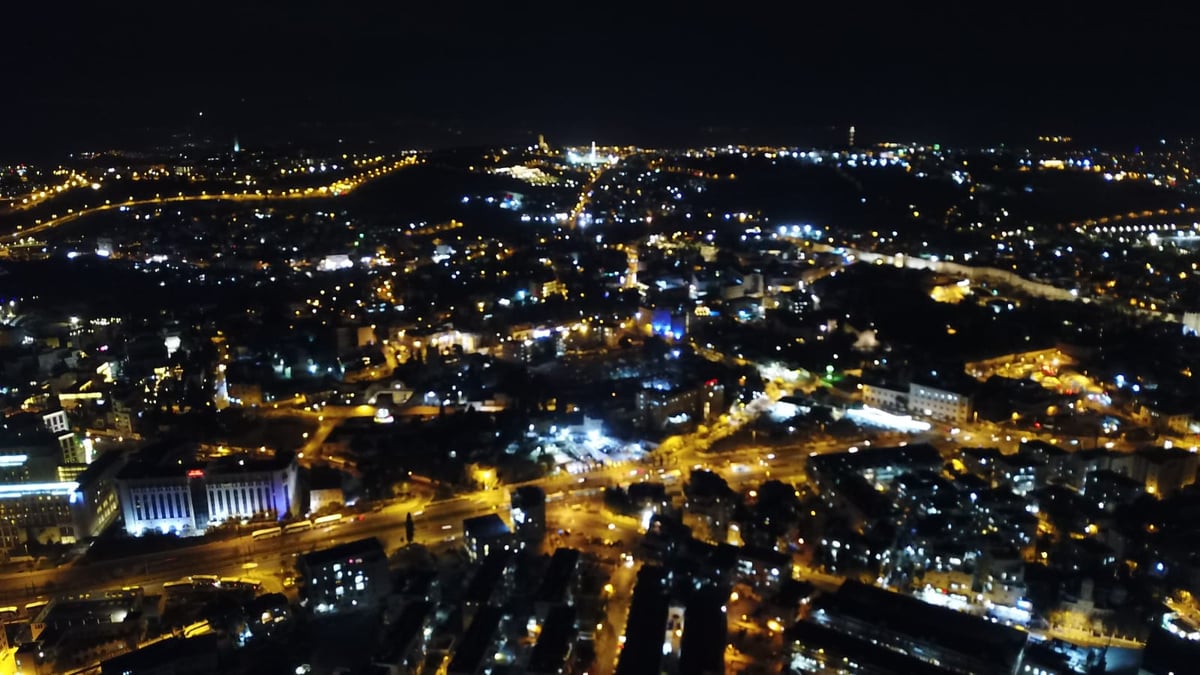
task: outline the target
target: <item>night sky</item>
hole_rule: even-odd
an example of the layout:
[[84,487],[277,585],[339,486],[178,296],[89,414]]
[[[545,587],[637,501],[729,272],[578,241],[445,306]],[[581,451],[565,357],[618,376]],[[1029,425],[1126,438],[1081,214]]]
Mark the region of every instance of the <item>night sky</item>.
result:
[[1128,142],[1195,132],[1197,95],[1193,41],[1200,24],[1197,14],[1130,6],[1119,13],[1100,13],[1092,3],[991,4],[961,2],[937,11],[918,11],[916,3],[705,3],[605,3],[323,2],[296,0],[247,8],[228,2],[144,3],[25,3],[4,9],[4,90],[0,114],[0,157],[144,144],[180,130],[236,131],[245,145],[343,138],[427,147],[527,140],[542,131],[553,141],[657,144],[721,142],[826,142],[854,123],[862,140],[911,139],[951,142],[1021,142],[1040,132]]

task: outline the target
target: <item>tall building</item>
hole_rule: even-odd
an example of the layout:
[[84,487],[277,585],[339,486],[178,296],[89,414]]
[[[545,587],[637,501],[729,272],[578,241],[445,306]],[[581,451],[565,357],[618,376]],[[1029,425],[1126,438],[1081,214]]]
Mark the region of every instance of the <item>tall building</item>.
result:
[[624,646],[621,651],[615,671],[617,675],[657,675],[661,671],[669,606],[666,582],[667,576],[663,568],[646,564],[639,570],[628,613]]
[[472,560],[477,560],[487,557],[491,552],[501,550],[508,550],[512,543],[512,532],[500,517],[494,513],[483,515],[463,520],[464,537],[463,542],[468,554]]
[[64,410],[55,410],[44,414],[24,413],[5,418],[0,424],[0,552],[21,555],[29,542],[74,544],[80,536],[85,536],[91,532],[78,533],[73,504],[79,482],[64,479],[82,472],[84,465],[73,460],[81,459],[72,453],[79,446]]
[[380,607],[392,588],[385,551],[378,539],[372,537],[351,542],[300,556],[297,565],[305,606],[315,614],[342,613]]
[[522,486],[513,490],[511,496],[511,512],[517,540],[523,545],[527,543],[536,546],[544,537],[546,525],[545,492],[538,486]]
[[644,427],[659,430],[671,428],[685,428],[692,425],[707,423],[727,410],[724,388],[717,380],[709,380],[700,385],[689,388],[664,388],[648,387],[636,393],[635,404]]
[[124,456],[116,451],[103,454],[88,466],[76,479],[77,486],[68,499],[76,529],[77,537],[94,537],[99,535],[113,523],[120,512],[119,500],[116,482],[117,474],[124,463]]
[[636,244],[631,244],[626,247],[627,269],[623,286],[626,289],[638,289],[639,252]]

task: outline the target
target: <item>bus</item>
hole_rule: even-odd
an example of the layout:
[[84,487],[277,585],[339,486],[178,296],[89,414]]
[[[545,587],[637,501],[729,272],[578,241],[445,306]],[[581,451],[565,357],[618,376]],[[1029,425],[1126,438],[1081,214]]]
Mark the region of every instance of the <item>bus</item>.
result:
[[318,527],[323,526],[331,526],[336,524],[341,521],[343,517],[342,514],[330,514],[328,515],[319,516],[312,521],[313,525]]
[[252,533],[253,540],[259,540],[268,539],[280,536],[282,533],[283,529],[279,526],[275,527],[257,530]]
[[300,521],[286,525],[283,529],[283,534],[291,534],[311,530],[313,526],[312,521],[304,520],[305,521]]

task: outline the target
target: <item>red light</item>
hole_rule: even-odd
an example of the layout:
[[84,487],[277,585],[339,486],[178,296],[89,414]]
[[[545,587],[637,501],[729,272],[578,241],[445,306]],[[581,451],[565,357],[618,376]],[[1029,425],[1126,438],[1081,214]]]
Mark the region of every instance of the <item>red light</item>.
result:
[[706,387],[712,387],[717,385],[718,381],[718,380],[714,378],[707,381],[705,384]]
[[188,478],[202,478],[204,475],[204,471],[199,469],[188,470],[187,475]]

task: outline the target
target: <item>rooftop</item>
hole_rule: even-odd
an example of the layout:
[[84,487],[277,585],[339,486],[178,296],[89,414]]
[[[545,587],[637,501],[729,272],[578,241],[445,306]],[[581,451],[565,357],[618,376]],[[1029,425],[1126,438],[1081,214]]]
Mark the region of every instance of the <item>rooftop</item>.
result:
[[300,557],[301,564],[310,569],[321,567],[345,559],[360,559],[364,561],[386,561],[385,552],[381,543],[377,538],[372,537],[354,541],[306,554]]
[[796,624],[787,631],[787,638],[792,641],[801,643],[811,649],[823,649],[828,662],[836,662],[845,657],[852,657],[869,672],[904,673],[908,675],[951,675],[957,671],[942,668],[897,651],[886,648],[872,642],[808,621]]
[[915,642],[932,645],[951,653],[957,653],[976,663],[980,661],[998,666],[1015,664],[1026,642],[1025,633],[980,618],[929,604],[915,598],[881,589],[853,580],[847,580],[835,594],[822,599],[821,606],[829,613],[869,627],[871,631],[894,637],[899,642]]
[[463,525],[466,536],[472,538],[488,538],[505,536],[511,533],[510,529],[499,515],[493,513],[480,516],[464,519]]
[[531,654],[526,671],[532,674],[558,674],[570,653],[571,645],[575,630],[576,613],[574,608],[564,605],[552,609],[543,623],[541,632]]
[[557,548],[551,558],[551,561],[535,594],[534,598],[536,602],[560,603],[565,601],[567,589],[575,573],[580,557],[580,552],[574,549],[566,548]]
[[454,655],[449,664],[448,672],[452,674],[477,672],[479,664],[486,655],[493,641],[503,616],[502,610],[494,607],[482,607],[476,615],[454,651]]
[[[167,663],[175,662],[212,660],[215,667],[217,644],[217,634],[208,634],[192,638],[170,638],[127,654],[110,659],[101,665],[101,673],[105,675],[114,674],[125,675],[129,673],[157,672]],[[198,667],[189,668],[187,672],[206,672]]]
[[662,646],[669,604],[663,585],[665,574],[660,566],[643,566],[639,572],[628,614],[628,618],[625,632],[626,642],[621,652],[616,670],[616,675],[658,675],[662,656]]

